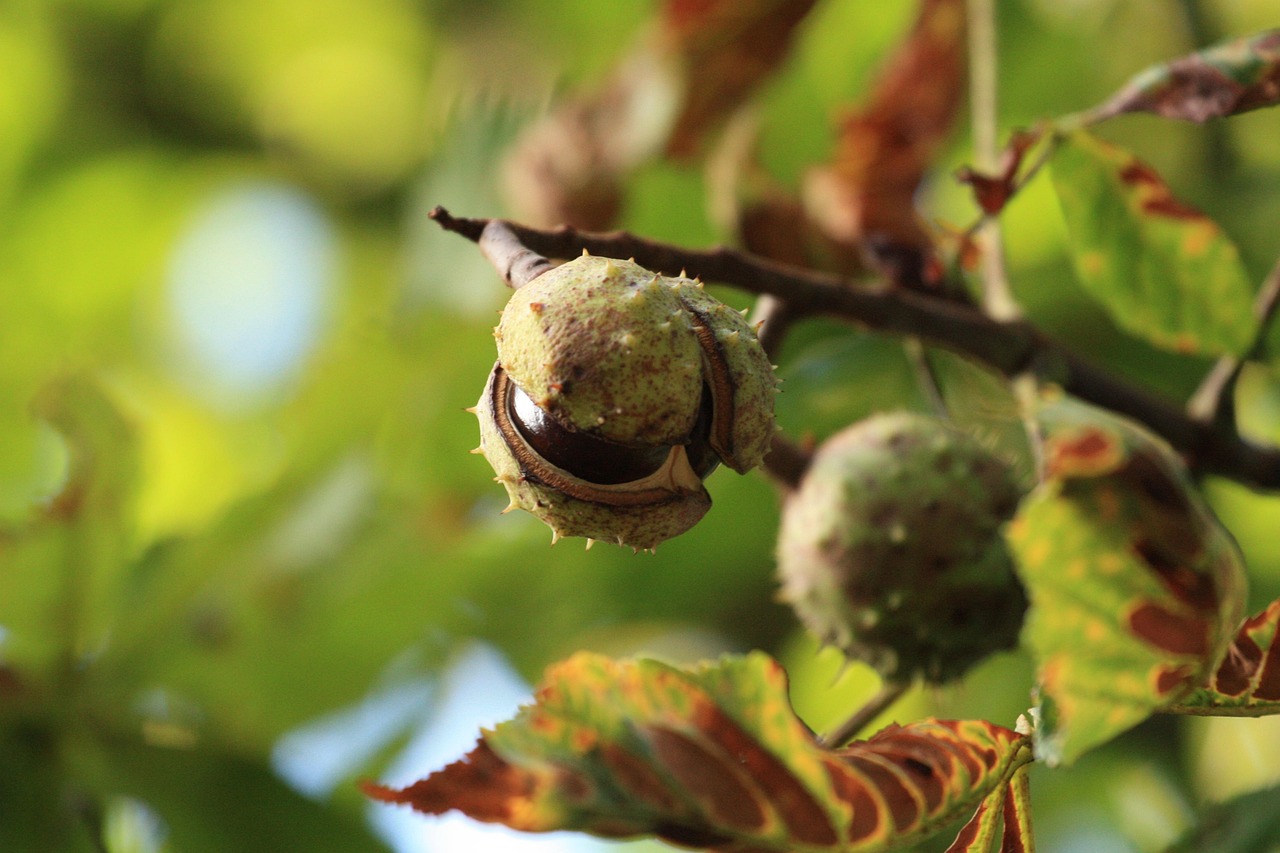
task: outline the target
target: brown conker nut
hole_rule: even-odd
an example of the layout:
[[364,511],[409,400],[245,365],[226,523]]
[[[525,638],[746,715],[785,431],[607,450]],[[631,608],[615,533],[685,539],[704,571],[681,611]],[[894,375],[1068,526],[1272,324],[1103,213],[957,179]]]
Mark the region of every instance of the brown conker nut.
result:
[[583,536],[648,550],[694,525],[711,505],[702,481],[720,462],[742,473],[760,464],[774,431],[773,400],[777,386],[772,367],[743,316],[706,294],[699,281],[657,275],[632,262],[583,255],[536,278],[513,293],[497,326],[498,358],[476,411],[481,423],[481,448],[511,497],[511,507],[528,510],[552,527],[554,536]]
[[1016,646],[1028,602],[1001,531],[1019,502],[1020,492],[1011,468],[970,436],[938,420],[911,412],[876,415],[840,432],[819,447],[799,487],[785,501],[778,544],[778,562],[783,598],[790,602],[807,628],[826,642],[875,667],[887,680],[903,682],[918,676],[935,683],[953,680],[991,652]]

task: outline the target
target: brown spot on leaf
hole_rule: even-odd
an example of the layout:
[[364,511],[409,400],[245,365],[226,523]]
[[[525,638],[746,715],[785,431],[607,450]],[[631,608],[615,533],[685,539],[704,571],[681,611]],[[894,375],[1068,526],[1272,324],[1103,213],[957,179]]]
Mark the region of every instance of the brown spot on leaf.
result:
[[1048,465],[1050,475],[1094,475],[1104,473],[1112,468],[1121,456],[1119,443],[1113,433],[1099,427],[1086,427],[1071,434],[1051,437],[1048,443]]
[[657,761],[702,807],[712,824],[747,831],[758,831],[765,825],[766,817],[759,792],[739,767],[726,755],[695,738],[665,726],[647,725],[640,728],[641,732],[652,746]]
[[978,759],[974,747],[970,744],[961,742],[954,744],[953,755],[966,771],[971,785],[983,777],[986,771],[983,765]]
[[984,800],[972,817],[962,828],[952,843],[947,849],[947,853],[970,850],[977,839],[983,818],[988,808],[986,801]]
[[1158,696],[1165,697],[1183,688],[1195,675],[1195,669],[1187,664],[1175,666],[1161,666],[1157,668],[1155,679],[1155,689]]
[[1139,637],[1154,646],[1172,654],[1202,657],[1209,651],[1210,624],[1202,617],[1177,613],[1160,605],[1148,602],[1138,606],[1129,614],[1128,623],[1131,631]]
[[1141,203],[1143,211],[1152,215],[1183,219],[1203,219],[1204,215],[1194,208],[1181,202],[1173,197],[1166,183],[1160,175],[1148,165],[1135,159],[1119,173],[1120,181],[1131,187],[1146,187],[1147,191]]
[[844,758],[857,770],[870,779],[888,806],[897,832],[903,833],[911,829],[919,821],[921,814],[921,806],[911,788],[893,770],[877,757],[846,752]]
[[558,769],[555,775],[557,789],[567,801],[581,805],[588,803],[593,799],[596,792],[594,786],[589,781],[573,771],[563,767]]
[[1169,195],[1162,195],[1145,200],[1142,204],[1143,212],[1153,215],[1186,220],[1200,220],[1205,218],[1203,213],[1197,209]]
[[847,842],[854,845],[874,835],[878,830],[881,824],[880,804],[872,795],[863,779],[858,777],[853,770],[834,758],[827,758],[824,762],[824,766],[834,791],[836,799],[847,804],[852,815],[846,837]]
[[612,780],[637,801],[652,807],[655,811],[670,815],[676,815],[687,811],[672,794],[666,784],[648,764],[616,744],[606,743],[599,753],[602,761],[611,773]]
[[[954,746],[945,740],[900,731],[891,739],[870,742],[866,746],[902,767],[923,795],[926,810],[932,814],[942,805],[948,783],[952,781],[961,764]],[[978,778],[970,774],[969,781]]]
[[1229,696],[1239,696],[1244,694],[1249,688],[1253,678],[1257,673],[1263,658],[1262,650],[1250,636],[1242,632],[1233,642],[1227,652],[1214,677],[1214,688],[1219,692]]
[[1160,543],[1152,539],[1140,537],[1133,541],[1132,548],[1135,555],[1156,574],[1166,589],[1181,602],[1200,612],[1212,612],[1217,608],[1218,597],[1214,582],[1210,576],[1195,571],[1179,559],[1188,556],[1173,553]]
[[833,845],[838,839],[826,811],[783,763],[718,708],[708,705],[700,709],[696,719],[697,727],[745,771],[775,810],[787,828],[789,836],[799,842],[816,845]]
[[1120,172],[1119,176],[1122,182],[1130,186],[1154,186],[1161,187],[1165,185],[1163,179],[1148,165],[1138,160],[1134,160]]
[[1018,831],[1017,820],[1019,813],[1018,804],[1013,783],[1005,787],[1004,800],[1004,815],[1005,819],[1002,836],[1000,853],[1029,853],[1022,834]]

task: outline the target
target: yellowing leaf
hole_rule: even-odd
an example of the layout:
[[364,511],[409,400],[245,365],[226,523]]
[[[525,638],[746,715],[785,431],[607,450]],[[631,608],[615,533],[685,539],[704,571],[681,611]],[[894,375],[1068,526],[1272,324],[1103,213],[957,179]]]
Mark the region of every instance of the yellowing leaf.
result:
[[1067,226],[1072,256],[1080,282],[1122,328],[1158,346],[1183,353],[1245,355],[1255,338],[1257,323],[1252,306],[1254,291],[1235,245],[1206,215],[1174,197],[1165,182],[1152,168],[1120,148],[1078,131],[1063,141],[1053,159],[1053,181]]
[[1028,761],[1025,737],[990,723],[929,720],[887,728],[868,740],[837,750],[824,749],[790,708],[782,667],[763,654],[731,658],[687,672],[655,661],[618,661],[582,652],[551,669],[533,704],[488,733],[467,757],[400,791],[371,786],[368,793],[384,801],[409,804],[430,815],[457,809],[474,818],[529,831],[575,829],[610,838],[652,835],[680,844],[726,851],[882,851],[924,836],[973,809]]
[[1135,424],[1066,398],[1047,404],[1038,415],[1044,431],[1045,482],[1028,497],[1008,531],[1032,602],[1024,635],[1038,658],[1039,722],[1036,732],[1036,754],[1050,763],[1067,763],[1181,698],[1217,666],[1240,614],[1244,596],[1243,561],[1231,537],[1218,523],[1192,485],[1181,462],[1161,440]]

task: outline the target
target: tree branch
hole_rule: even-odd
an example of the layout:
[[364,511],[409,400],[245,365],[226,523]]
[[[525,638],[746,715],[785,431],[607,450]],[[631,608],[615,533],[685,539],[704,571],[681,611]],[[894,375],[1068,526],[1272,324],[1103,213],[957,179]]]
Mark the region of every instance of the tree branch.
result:
[[[571,258],[585,250],[608,257],[634,257],[642,266],[671,275],[687,270],[689,274],[758,294],[769,294],[784,300],[792,318],[826,316],[846,320],[874,332],[899,336],[911,335],[979,362],[1009,378],[1028,371],[1081,399],[1143,423],[1187,457],[1191,466],[1259,489],[1280,490],[1280,450],[1251,443],[1229,428],[1192,419],[1177,405],[1089,361],[1053,340],[1026,319],[994,320],[974,308],[903,289],[891,289],[872,282],[852,282],[841,277],[764,260],[723,247],[697,251],[641,238],[624,232],[590,233],[563,227],[544,231],[508,222],[511,231],[527,249],[552,258]],[[439,207],[430,216],[443,227],[475,241],[490,220],[455,218]]]
[[882,686],[881,690],[865,704],[831,731],[823,735],[820,739],[821,744],[828,748],[838,748],[854,737],[877,717],[894,704],[906,691],[910,685],[902,682],[888,682]]
[[501,220],[491,220],[482,230],[477,242],[481,251],[512,289],[519,289],[542,273],[554,267],[554,263],[523,245],[512,231],[508,223]]

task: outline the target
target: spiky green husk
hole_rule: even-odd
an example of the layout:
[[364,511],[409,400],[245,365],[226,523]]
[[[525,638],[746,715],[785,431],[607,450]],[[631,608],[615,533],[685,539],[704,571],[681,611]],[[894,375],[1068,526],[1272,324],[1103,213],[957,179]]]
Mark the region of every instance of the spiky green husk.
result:
[[723,356],[733,388],[733,420],[729,453],[724,462],[742,474],[757,467],[768,451],[775,430],[774,405],[778,383],[767,355],[759,344],[754,328],[736,311],[705,292],[699,285],[686,279],[668,279],[675,282],[679,296],[686,308],[707,318],[715,333],[716,347]]
[[868,662],[889,680],[904,681],[920,676],[937,683],[954,679],[991,652],[1016,645],[1027,602],[1000,529],[1015,510],[1020,494],[1010,467],[974,439],[934,419],[908,412],[874,416],[832,437],[820,447],[799,488],[786,500],[777,550],[782,591],[809,630],[852,657]]
[[497,428],[489,406],[490,390],[487,386],[475,410],[480,425],[481,439],[480,450],[494,469],[495,479],[503,485],[510,499],[509,509],[523,509],[546,523],[553,530],[553,539],[576,536],[613,543],[640,550],[652,550],[660,543],[684,532],[696,524],[712,505],[706,489],[673,491],[668,499],[655,503],[624,507],[605,505],[576,499],[546,485],[524,472]]
[[666,280],[631,262],[584,255],[545,273],[512,294],[496,332],[500,362],[512,380],[538,404],[572,428],[625,444],[652,446],[683,443],[691,434],[699,409],[703,383],[701,351],[687,312]]

